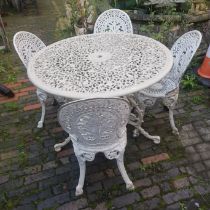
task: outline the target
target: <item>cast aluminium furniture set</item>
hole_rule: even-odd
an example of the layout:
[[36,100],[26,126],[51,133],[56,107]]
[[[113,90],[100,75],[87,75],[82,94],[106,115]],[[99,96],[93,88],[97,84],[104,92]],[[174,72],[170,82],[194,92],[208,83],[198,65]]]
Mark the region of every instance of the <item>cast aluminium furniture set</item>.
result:
[[46,47],[45,45],[38,37],[31,33],[22,31],[15,34],[13,41],[17,53],[27,69],[28,77],[37,88],[37,94],[42,106],[42,115],[37,127],[43,127],[45,112],[45,103],[48,94],[52,94],[56,100],[58,99],[65,102],[69,100],[74,100],[61,106],[58,112],[58,120],[62,127],[70,136],[63,142],[54,146],[56,151],[58,151],[71,140],[73,144],[74,150],[79,163],[80,171],[80,175],[78,184],[76,188],[76,195],[82,195],[86,168],[85,162],[94,160],[96,153],[103,152],[108,159],[116,159],[118,167],[126,184],[126,188],[130,190],[135,188],[128,176],[124,166],[124,153],[127,141],[126,125],[129,123],[135,127],[134,135],[138,135],[139,132],[151,139],[156,143],[160,143],[160,136],[152,136],[141,127],[143,120],[145,108],[154,104],[157,98],[161,98],[163,102],[169,109],[169,117],[172,130],[174,134],[178,134],[173,117],[173,109],[178,98],[179,86],[180,80],[192,58],[200,44],[202,36],[200,32],[195,30],[186,33],[177,40],[170,50],[160,43],[148,37],[133,34],[133,29],[129,16],[123,11],[116,9],[111,9],[101,14],[95,23],[94,34],[78,36],[59,41]]

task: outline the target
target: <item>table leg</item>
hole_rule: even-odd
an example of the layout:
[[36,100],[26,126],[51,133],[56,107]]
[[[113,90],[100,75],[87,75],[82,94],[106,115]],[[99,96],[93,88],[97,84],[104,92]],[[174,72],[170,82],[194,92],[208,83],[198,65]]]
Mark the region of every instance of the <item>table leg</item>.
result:
[[127,99],[131,105],[131,106],[134,110],[135,114],[133,113],[131,113],[129,121],[129,124],[133,125],[135,128],[134,133],[134,137],[136,137],[139,133],[139,132],[141,133],[147,138],[151,139],[155,144],[159,144],[160,142],[160,136],[153,136],[151,135],[142,128],[141,125],[143,123],[143,119],[145,110],[145,108],[142,104],[142,107],[137,103],[133,95],[129,95],[128,97],[127,95]]

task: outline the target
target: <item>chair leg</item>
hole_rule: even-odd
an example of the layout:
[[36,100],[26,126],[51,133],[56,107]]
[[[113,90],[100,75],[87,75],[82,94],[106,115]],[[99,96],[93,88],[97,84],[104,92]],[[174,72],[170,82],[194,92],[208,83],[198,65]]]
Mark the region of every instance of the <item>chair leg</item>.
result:
[[61,148],[68,144],[71,140],[71,137],[70,136],[64,140],[64,142],[56,144],[54,146],[55,151],[57,152],[61,151]]
[[125,150],[121,151],[119,156],[118,157],[117,159],[116,157],[118,167],[121,174],[126,184],[126,188],[129,190],[133,190],[135,188],[132,182],[128,176],[128,175],[125,168],[124,163],[124,151]]
[[169,117],[170,123],[172,130],[173,134],[178,135],[179,135],[179,132],[176,126],[175,125],[173,113],[173,109],[169,108]]
[[43,126],[45,115],[46,110],[45,105],[46,100],[47,98],[47,94],[45,92],[41,91],[38,89],[37,90],[37,96],[41,104],[42,109],[41,118],[38,123],[37,127],[40,128],[44,127]]
[[173,111],[177,101],[178,97],[178,93],[174,94],[176,95],[169,96],[163,99],[163,102],[165,106],[169,109],[169,119],[171,127],[173,134],[178,135],[179,135],[179,133],[177,127],[175,125]]
[[80,156],[76,156],[79,164],[80,170],[80,175],[78,184],[76,188],[76,192],[75,195],[78,196],[83,194],[83,189],[85,177],[86,169],[86,161],[81,158]]

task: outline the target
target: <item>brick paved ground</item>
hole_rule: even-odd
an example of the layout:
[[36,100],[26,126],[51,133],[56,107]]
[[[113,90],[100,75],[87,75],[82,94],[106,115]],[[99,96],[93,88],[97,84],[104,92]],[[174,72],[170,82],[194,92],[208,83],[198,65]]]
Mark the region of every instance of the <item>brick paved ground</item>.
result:
[[40,115],[40,106],[37,100],[34,88],[27,79],[9,85],[16,93],[15,99],[0,98],[0,175],[1,209],[46,209],[83,209],[87,210],[94,209],[149,209],[183,209],[193,201],[197,201],[207,209],[210,209],[210,130],[210,97],[209,90],[201,90],[189,92],[181,91],[179,101],[175,113],[176,122],[180,131],[179,139],[171,133],[167,112],[160,106],[156,106],[156,110],[150,111],[145,120],[145,128],[153,134],[161,135],[162,140],[159,146],[141,136],[134,140],[131,135],[132,127],[128,127],[128,144],[125,155],[125,161],[127,170],[136,187],[136,191],[128,192],[117,168],[115,161],[106,160],[103,155],[98,154],[95,161],[87,164],[87,175],[84,189],[85,193],[82,197],[75,197],[74,192],[78,180],[79,168],[71,144],[58,153],[54,151],[53,146],[56,142],[60,142],[67,136],[58,124],[56,117],[57,107],[52,106],[52,97],[48,101],[45,125],[44,129],[37,129],[36,125]]
[[[56,116],[58,107],[52,106],[52,98],[48,99],[45,127],[41,129],[36,128],[40,115],[40,107],[35,93],[35,89],[25,77],[14,83],[6,84],[16,92],[15,98],[10,99],[0,96],[0,210],[10,209],[27,210],[40,209],[79,210],[77,209],[89,210],[93,209],[97,210],[112,209],[126,210],[178,209],[182,210],[187,209],[191,210],[195,209],[206,210],[210,208],[210,92],[206,89],[188,92],[181,91],[178,104],[175,111],[175,120],[180,132],[180,138],[172,135],[169,124],[168,114],[160,105],[148,113],[143,126],[152,134],[161,135],[161,145],[156,145],[142,136],[135,139],[131,135],[132,127],[128,126],[128,144],[125,155],[125,161],[127,170],[136,187],[135,191],[130,192],[125,189],[125,185],[117,169],[115,161],[106,160],[103,155],[98,154],[94,162],[87,164],[87,171],[84,189],[84,195],[80,197],[75,197],[75,187],[78,181],[79,169],[71,144],[67,145],[61,152],[56,153],[53,148],[54,144],[61,141],[67,136],[58,124]],[[7,29],[11,38],[15,30],[27,30],[35,33],[48,43],[52,42],[54,26],[41,23],[48,17],[52,10],[48,10],[48,16],[41,10],[41,19],[27,18],[28,24],[18,24],[14,21],[13,26]],[[194,207],[196,202],[202,207]],[[51,24],[56,18],[52,17]],[[40,23],[37,29],[36,22]],[[43,3],[48,1],[38,1]],[[60,1],[51,1],[55,3]]]

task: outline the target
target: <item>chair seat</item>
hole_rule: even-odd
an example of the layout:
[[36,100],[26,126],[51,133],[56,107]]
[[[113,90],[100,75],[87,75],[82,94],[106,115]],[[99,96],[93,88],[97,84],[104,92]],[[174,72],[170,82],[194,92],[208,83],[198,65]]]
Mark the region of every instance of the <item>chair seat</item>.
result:
[[178,87],[176,85],[172,80],[168,79],[164,78],[164,79],[157,83],[153,85],[148,88],[142,90],[141,93],[148,96],[153,97],[165,97],[167,93],[171,92],[172,91]]
[[120,135],[118,138],[119,139],[118,142],[115,143],[111,145],[107,144],[109,145],[103,144],[105,145],[96,145],[96,144],[92,146],[85,146],[84,144],[80,144],[76,136],[72,135],[70,135],[74,148],[76,147],[79,148],[80,151],[85,152],[94,152],[94,153],[110,151],[115,150],[115,149],[120,147],[121,148],[125,148],[125,147],[127,143],[127,135],[126,128],[125,128],[121,130]]

